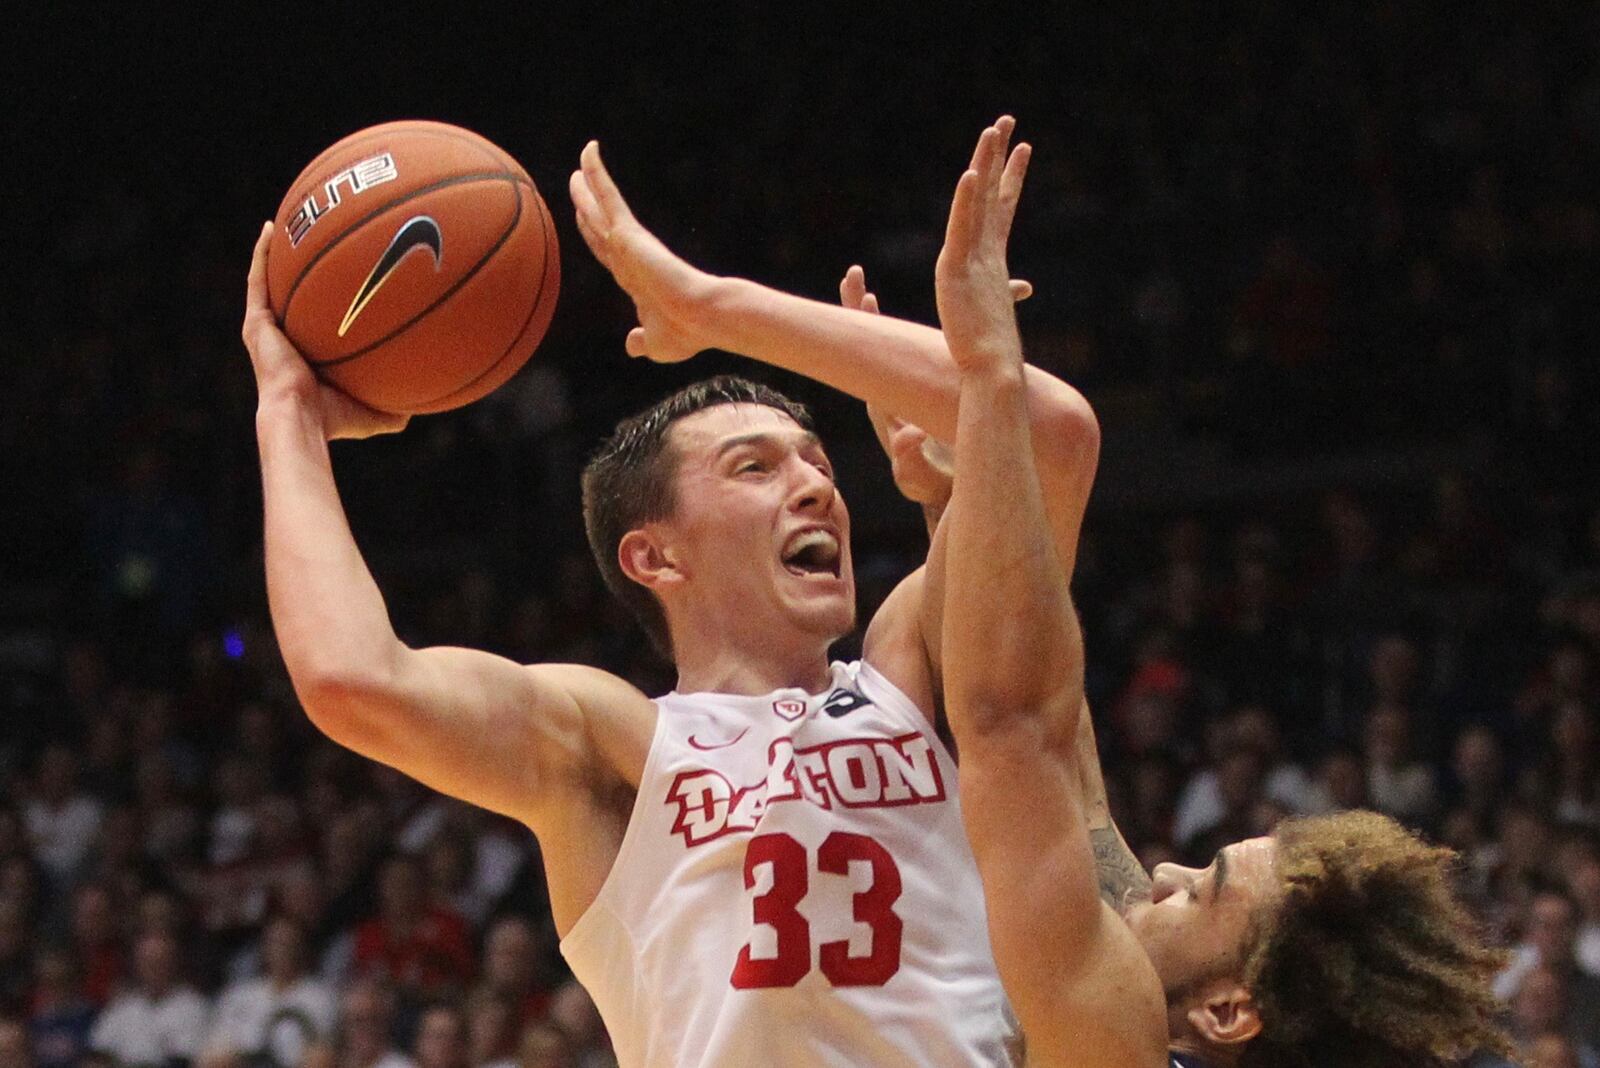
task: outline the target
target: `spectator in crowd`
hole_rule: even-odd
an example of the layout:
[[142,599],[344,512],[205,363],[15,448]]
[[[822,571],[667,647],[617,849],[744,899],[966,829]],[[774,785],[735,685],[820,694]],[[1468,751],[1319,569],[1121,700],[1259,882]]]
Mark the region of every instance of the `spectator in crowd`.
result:
[[[412,1061],[397,1049],[394,1041],[395,999],[391,988],[375,979],[356,979],[346,990],[342,999],[337,1040],[333,1047],[337,1068],[414,1068]],[[317,1053],[317,1057],[325,1057],[326,1053]]]
[[1582,1026],[1575,1026],[1570,984],[1565,976],[1553,969],[1537,966],[1522,976],[1511,998],[1511,1017],[1512,1029],[1522,1047],[1530,1055],[1541,1041],[1545,1042],[1547,1055],[1552,1054],[1549,1039],[1553,1037],[1570,1048],[1580,1064],[1596,1064],[1597,1052],[1594,1046],[1582,1036]]
[[1570,874],[1569,885],[1571,894],[1578,906],[1581,919],[1574,949],[1574,955],[1580,967],[1591,974],[1600,975],[1600,857],[1592,855],[1582,860]]
[[512,1002],[486,987],[480,987],[468,1000],[466,1007],[469,1055],[469,1061],[473,1068],[516,1068],[515,1054],[520,1027]]
[[522,915],[507,914],[494,921],[484,939],[482,976],[480,989],[506,1001],[512,1007],[517,1024],[525,1024],[543,1015],[550,1000],[549,992],[537,986],[538,944],[533,925]]
[[101,1008],[109,1001],[124,973],[124,957],[116,920],[112,892],[108,886],[98,883],[89,883],[80,887],[74,895],[71,918],[72,948],[81,969],[84,993],[93,1006]]
[[294,919],[280,914],[267,921],[261,937],[262,976],[233,982],[222,990],[200,1063],[209,1068],[235,1068],[247,1058],[266,1058],[279,1065],[296,1065],[308,1047],[331,1038],[336,1014],[336,998],[330,986],[309,972],[306,934]]
[[110,1002],[97,1020],[89,1036],[93,1050],[109,1053],[127,1065],[160,1064],[171,1061],[190,1062],[200,1051],[210,1005],[202,995],[180,978],[179,946],[173,935],[160,930],[143,933],[135,942],[133,956],[133,985]]
[[519,1068],[569,1068],[578,1062],[578,1055],[564,1031],[553,1023],[546,1022],[530,1026],[524,1032],[519,1043],[517,1058],[513,1063]]
[[1554,712],[1549,730],[1550,752],[1547,760],[1551,811],[1556,820],[1600,830],[1600,734],[1596,728],[1594,713],[1591,706],[1570,699],[1562,703]]
[[46,748],[39,758],[32,790],[26,804],[25,814],[35,856],[60,888],[69,888],[84,863],[97,834],[103,814],[100,803],[78,788],[79,759],[67,745],[55,744]]
[[8,898],[0,899],[0,1007],[19,1003],[26,991],[31,968],[32,939],[28,919],[20,902]]
[[95,1008],[83,995],[73,958],[64,948],[49,946],[39,952],[35,960],[33,989],[30,1001],[29,1026],[35,1058],[40,1068],[72,1068],[86,1049],[96,1013]]
[[1445,804],[1448,809],[1462,811],[1484,828],[1491,826],[1508,796],[1507,772],[1502,744],[1494,731],[1486,725],[1478,724],[1464,728],[1455,739],[1450,767],[1451,775],[1445,791]]
[[1524,941],[1516,947],[1511,961],[1495,982],[1496,996],[1513,1001],[1528,984],[1528,978],[1536,973],[1541,976],[1528,998],[1534,1006],[1545,1006],[1551,996],[1544,986],[1553,981],[1557,985],[1566,1014],[1558,1022],[1576,1040],[1600,1050],[1600,977],[1583,970],[1575,958],[1578,910],[1573,900],[1562,890],[1552,886],[1540,890],[1530,901]]
[[[1227,818],[1230,808],[1243,812],[1257,793],[1291,813],[1306,812],[1312,799],[1312,786],[1303,769],[1285,757],[1275,719],[1267,709],[1258,705],[1247,705],[1224,717],[1210,746],[1214,762],[1191,777],[1179,800],[1173,831],[1180,844],[1208,834]],[[1231,807],[1225,793],[1225,769],[1232,768],[1236,785]],[[1249,781],[1259,776],[1259,784]]]
[[615,1068],[616,1062],[600,1015],[587,991],[575,981],[569,981],[556,991],[551,1003],[549,1019],[564,1034],[575,1053],[574,1062],[578,1068]]
[[244,859],[255,833],[254,805],[265,793],[267,784],[265,770],[260,764],[235,753],[222,757],[212,774],[212,789],[215,805],[208,827],[207,861],[214,867],[223,867]]
[[1430,824],[1437,805],[1435,776],[1432,767],[1417,758],[1412,751],[1410,715],[1404,706],[1381,702],[1369,711],[1365,731],[1365,774],[1368,797],[1373,807],[1415,828]]
[[36,1062],[33,1057],[29,1033],[24,1021],[14,1016],[0,1015],[0,1064],[10,1068],[35,1068]]
[[378,913],[355,928],[354,965],[359,974],[384,976],[395,982],[405,997],[421,1000],[462,989],[475,970],[465,923],[458,914],[428,899],[422,862],[410,854],[397,853],[384,862],[378,879]]
[[1368,801],[1365,765],[1360,754],[1347,746],[1335,745],[1321,759],[1316,770],[1316,776],[1309,792],[1308,812],[1320,814],[1365,807]]
[[1560,1031],[1546,1031],[1525,1044],[1526,1053],[1525,1068],[1600,1068],[1600,1057],[1587,1047],[1580,1047]]
[[469,1050],[466,1018],[460,1007],[452,1002],[439,1002],[425,1007],[419,1016],[412,1052],[412,1058],[417,1068],[469,1068]]

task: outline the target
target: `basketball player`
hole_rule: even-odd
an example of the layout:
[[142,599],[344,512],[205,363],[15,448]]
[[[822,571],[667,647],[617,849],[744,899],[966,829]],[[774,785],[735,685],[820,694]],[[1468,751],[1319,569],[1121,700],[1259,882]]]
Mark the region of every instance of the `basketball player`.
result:
[[[597,1002],[624,1065],[1015,1065],[1015,1030],[989,947],[978,874],[961,824],[953,763],[933,733],[943,654],[939,554],[897,588],[867,628],[861,662],[829,665],[826,649],[855,623],[848,512],[805,411],[775,392],[730,378],[694,385],[621,425],[584,473],[585,523],[603,575],[677,665],[677,690],[655,701],[607,672],[575,665],[519,665],[476,650],[408,647],[400,641],[344,518],[325,442],[398,430],[405,420],[372,412],[320,383],[272,320],[265,283],[266,227],[251,269],[244,333],[257,378],[269,600],[281,649],[307,716],[334,740],[445,792],[523,821],[540,839],[562,951]],[[681,360],[706,347],[729,348],[809,374],[890,411],[913,412],[935,433],[954,434],[959,378],[939,331],[706,275],[679,261],[634,220],[590,145],[572,186],[585,239],[636,300],[642,326],[628,337],[629,353]],[[1084,400],[1066,384],[1028,368],[1025,390],[1055,552],[1070,561],[1097,453],[1098,430]]]
[[1027,1034],[1030,1065],[1080,1068],[1191,1065],[1435,1066],[1456,1063],[1481,1050],[1509,1052],[1489,984],[1501,957],[1483,944],[1450,887],[1450,851],[1429,847],[1383,816],[1365,811],[1283,823],[1273,835],[1228,845],[1204,871],[1159,865],[1152,886],[1126,854],[1096,868],[1092,826],[1109,824],[1083,689],[1083,642],[1068,593],[1070,562],[1056,552],[1036,474],[1020,348],[1005,262],[1006,241],[1029,156],[1025,144],[1005,157],[1006,130],[989,129],[958,187],[936,273],[939,318],[961,381],[952,488],[938,531],[944,542],[943,676],[945,707],[962,755],[963,812],[986,889],[991,939],[1003,979]]

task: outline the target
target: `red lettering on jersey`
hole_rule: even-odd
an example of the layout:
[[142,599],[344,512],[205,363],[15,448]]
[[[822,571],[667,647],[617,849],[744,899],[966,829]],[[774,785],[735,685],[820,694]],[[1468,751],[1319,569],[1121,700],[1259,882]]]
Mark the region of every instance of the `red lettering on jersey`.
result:
[[686,845],[694,846],[731,833],[753,831],[770,804],[787,801],[804,801],[828,810],[836,803],[845,808],[875,808],[941,802],[947,798],[942,776],[929,739],[919,732],[891,738],[842,739],[804,748],[795,748],[791,739],[779,738],[769,748],[767,773],[759,783],[737,789],[718,770],[693,769],[680,772],[670,784],[664,803],[678,806],[671,831],[682,836]]

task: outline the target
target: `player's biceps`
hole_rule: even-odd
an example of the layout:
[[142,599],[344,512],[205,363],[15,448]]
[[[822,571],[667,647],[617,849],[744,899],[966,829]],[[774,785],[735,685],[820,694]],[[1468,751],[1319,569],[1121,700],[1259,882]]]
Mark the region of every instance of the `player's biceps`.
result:
[[507,765],[532,771],[546,764],[564,764],[583,747],[585,727],[582,713],[575,699],[556,681],[535,675],[536,671],[475,650],[436,649],[422,651],[418,703],[430,710],[433,722],[428,725],[431,732],[492,766]]

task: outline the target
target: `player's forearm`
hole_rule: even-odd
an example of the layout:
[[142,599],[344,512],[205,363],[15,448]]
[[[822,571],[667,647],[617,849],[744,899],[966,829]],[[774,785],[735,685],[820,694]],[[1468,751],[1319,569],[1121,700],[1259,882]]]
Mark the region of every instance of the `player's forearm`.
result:
[[1075,751],[1076,781],[1082,796],[1082,808],[1094,857],[1101,896],[1104,901],[1120,913],[1132,902],[1148,899],[1151,889],[1150,878],[1122,835],[1112,818],[1099,757],[1092,717],[1085,702],[1080,711]]
[[956,736],[1019,723],[1065,734],[1059,743],[1069,746],[1082,688],[1081,638],[1067,589],[1067,577],[1051,537],[1030,442],[1028,403],[1019,368],[1002,373],[965,376],[961,383],[959,420],[955,436],[956,472],[952,496],[944,518],[946,543],[945,608],[941,646],[947,707]]
[[[939,329],[884,315],[876,315],[783,293],[744,279],[719,279],[701,316],[707,344],[798,373],[832,386],[917,425],[943,441],[954,440],[961,378]],[[1024,370],[1032,437],[1041,468],[1079,467],[1086,435],[1098,446],[1098,429],[1088,403],[1076,389],[1036,367]]]
[[338,710],[329,708],[328,695],[371,684],[391,673],[401,646],[392,628],[382,597],[355,543],[338,496],[322,426],[315,408],[294,401],[264,399],[257,412],[257,433],[262,465],[265,520],[265,550],[269,605],[280,648],[301,700],[314,718]]

